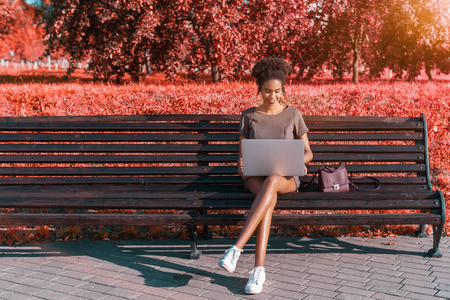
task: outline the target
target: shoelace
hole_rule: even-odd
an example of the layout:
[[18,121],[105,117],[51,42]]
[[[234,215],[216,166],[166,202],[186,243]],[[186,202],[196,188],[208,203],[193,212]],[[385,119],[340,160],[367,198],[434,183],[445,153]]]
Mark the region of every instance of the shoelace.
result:
[[258,268],[257,268],[253,270],[249,273],[251,274],[249,279],[251,284],[255,284],[259,282],[258,281],[260,275],[262,271],[262,269]]
[[226,250],[224,254],[227,255],[228,255],[229,252],[232,252],[232,259],[235,260],[238,255],[239,253],[240,255],[240,251],[235,249],[230,249]]

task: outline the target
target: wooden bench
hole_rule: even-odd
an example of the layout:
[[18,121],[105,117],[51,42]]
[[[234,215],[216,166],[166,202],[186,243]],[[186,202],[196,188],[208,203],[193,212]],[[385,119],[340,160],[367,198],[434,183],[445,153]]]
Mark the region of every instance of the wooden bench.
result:
[[[141,225],[188,226],[191,238],[191,257],[198,258],[196,226],[219,225],[242,225],[244,221],[243,211],[249,208],[255,196],[244,191],[236,166],[238,154],[238,115],[175,115],[145,116],[0,117],[0,208],[11,208],[0,215],[0,225]],[[431,256],[440,257],[439,244],[445,220],[445,202],[441,192],[432,190],[430,183],[427,141],[426,121],[424,115],[414,118],[384,117],[305,116],[314,157],[309,166],[310,175],[302,179],[307,182],[322,164],[336,164],[341,161],[347,165],[348,171],[356,175],[373,175],[381,180],[381,189],[377,191],[355,191],[339,194],[319,192],[313,188],[306,191],[279,196],[276,208],[285,212],[273,216],[273,225],[365,225],[430,224],[433,228],[433,248],[428,252]],[[141,213],[97,213],[101,209],[146,210]],[[359,186],[370,188],[374,184],[369,180],[360,180]],[[31,213],[37,209],[46,209],[47,213]],[[83,213],[69,213],[80,208]]]

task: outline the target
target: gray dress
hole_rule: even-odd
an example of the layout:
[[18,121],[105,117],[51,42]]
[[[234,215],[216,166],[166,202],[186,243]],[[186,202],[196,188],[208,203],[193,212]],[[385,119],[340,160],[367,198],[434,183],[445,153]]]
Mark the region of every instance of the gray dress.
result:
[[[309,131],[299,110],[294,107],[287,106],[283,111],[275,115],[269,115],[257,112],[255,107],[250,108],[242,112],[240,123],[239,135],[243,136],[250,139],[298,139],[303,135]],[[300,180],[298,176],[293,176],[298,189],[300,185]]]

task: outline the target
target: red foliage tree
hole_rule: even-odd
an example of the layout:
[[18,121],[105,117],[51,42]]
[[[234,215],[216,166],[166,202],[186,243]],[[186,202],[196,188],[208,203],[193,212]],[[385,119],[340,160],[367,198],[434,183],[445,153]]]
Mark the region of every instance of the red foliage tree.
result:
[[307,31],[310,27],[307,17],[307,11],[308,5],[306,1],[300,1],[290,0],[275,2],[268,0],[261,0],[259,1],[249,1],[247,7],[247,21],[241,31],[246,38],[247,42],[247,51],[252,54],[253,59],[271,56],[277,56],[286,58],[295,66],[299,67],[299,72],[303,71],[302,65],[298,60],[298,44],[304,41]]
[[90,60],[87,69],[88,73],[99,79],[108,79],[114,76],[119,82],[127,72],[136,80],[142,75],[142,65],[146,63],[146,52],[152,43],[154,29],[159,19],[152,6],[153,1],[100,1],[90,0],[86,1],[78,0],[71,1],[59,0],[54,0],[44,17],[45,27],[45,35],[44,40],[47,46],[46,54],[50,54],[61,49],[69,56],[70,61],[69,74],[74,70],[76,63],[86,58]]
[[[387,65],[399,72],[406,70],[413,76],[424,61],[428,71],[438,66],[443,71],[448,70],[448,24],[437,18],[439,0],[286,0],[275,2],[268,0],[227,0],[217,1],[197,0],[100,1],[88,0],[52,0],[45,16],[45,40],[48,54],[61,50],[69,57],[73,69],[78,61],[89,59],[88,72],[98,79],[108,79],[115,77],[119,82],[127,73],[137,80],[144,74],[144,65],[148,74],[153,69],[164,72],[170,78],[183,71],[191,78],[197,78],[200,73],[210,73],[213,81],[238,77],[249,71],[252,62],[261,57],[276,55],[288,59],[300,76],[311,77],[322,72],[325,66],[337,77],[342,77],[347,73],[353,72],[353,81],[357,82],[361,64],[370,67],[372,75],[380,73]],[[407,46],[411,54],[402,54]]]
[[202,0],[198,1],[190,0],[179,0],[177,1],[160,1],[156,6],[162,17],[160,24],[156,29],[160,42],[153,46],[152,56],[158,63],[159,69],[164,70],[169,75],[173,75],[177,70],[182,69],[188,73],[190,77],[195,77],[200,73],[208,70],[211,74],[213,82],[217,82],[222,78],[239,75],[249,67],[250,58],[247,52],[247,47],[245,37],[241,31],[246,21],[246,11],[249,1],[212,1]]
[[[9,20],[13,20],[13,26],[9,27],[9,33],[4,38],[2,45],[0,45],[0,55],[11,60],[25,60],[32,61],[38,59],[43,54],[44,48],[42,37],[43,32],[41,27],[38,23],[43,11],[39,8],[28,4],[24,1],[14,1],[9,5],[8,18]],[[0,1],[0,29],[2,27],[1,22],[2,19],[1,12],[6,10],[1,8],[2,6]],[[11,1],[5,1],[9,3]],[[11,21],[8,23],[11,25]]]
[[412,80],[419,75],[423,65],[430,80],[432,80],[433,76],[432,71],[437,68],[446,73],[450,72],[450,44],[450,24],[449,20],[450,16],[450,10],[447,4],[441,1],[429,0],[397,0],[388,3],[388,11],[384,19],[380,34],[380,42],[379,47],[383,57],[377,63],[393,70],[398,78],[402,78],[404,70],[408,80]]
[[[0,40],[3,40],[11,31],[12,26],[15,20],[14,15],[14,8],[11,4],[9,0],[0,0]],[[2,48],[0,45],[0,51],[5,49],[1,49]]]

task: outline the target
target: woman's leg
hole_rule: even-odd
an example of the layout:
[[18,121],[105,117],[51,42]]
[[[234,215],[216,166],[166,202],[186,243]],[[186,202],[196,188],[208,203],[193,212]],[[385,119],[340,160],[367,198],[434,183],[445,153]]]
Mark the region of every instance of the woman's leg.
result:
[[252,177],[247,180],[247,188],[253,193],[257,195],[251,207],[250,211],[240,235],[235,245],[238,248],[242,249],[256,229],[264,217],[269,211],[271,207],[275,207],[278,193],[282,194],[296,191],[296,185],[294,179],[275,175],[266,178],[261,185],[261,177]]
[[256,230],[256,235],[255,258],[255,263],[254,267],[264,267],[264,265],[266,254],[271,225],[272,218],[272,214],[276,204],[276,199],[277,195],[276,194],[273,203],[261,221]]

